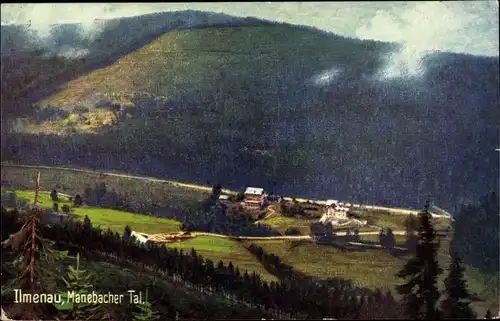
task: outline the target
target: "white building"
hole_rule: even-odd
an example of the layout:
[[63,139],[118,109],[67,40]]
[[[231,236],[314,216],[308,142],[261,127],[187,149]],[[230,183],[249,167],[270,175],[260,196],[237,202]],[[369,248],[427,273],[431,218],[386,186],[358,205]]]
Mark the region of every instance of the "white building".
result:
[[326,206],[330,206],[338,203],[338,200],[334,200],[328,199],[330,200],[326,200],[325,204]]
[[347,219],[347,213],[349,210],[349,208],[345,206],[344,207],[342,203],[333,203],[327,207],[327,217],[335,218],[340,219]]
[[144,244],[148,242],[149,240],[149,239],[148,235],[140,233],[133,231],[131,232],[131,236],[135,237],[138,242]]
[[245,206],[249,208],[260,208],[263,200],[264,190],[261,188],[247,187],[244,193],[244,198],[245,196],[244,202]]

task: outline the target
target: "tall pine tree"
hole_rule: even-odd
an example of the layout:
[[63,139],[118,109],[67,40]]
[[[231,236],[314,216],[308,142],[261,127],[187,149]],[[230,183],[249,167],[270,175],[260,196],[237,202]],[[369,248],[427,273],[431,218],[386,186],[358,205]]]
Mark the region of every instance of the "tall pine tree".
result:
[[467,289],[464,277],[464,269],[461,265],[461,260],[457,253],[452,252],[452,261],[450,264],[448,275],[444,282],[446,291],[446,298],[441,304],[441,310],[444,318],[457,319],[471,319],[476,318],[476,316],[470,305],[472,298]]
[[403,295],[408,315],[411,319],[437,319],[439,315],[436,305],[440,295],[437,288],[437,278],[442,273],[442,269],[438,267],[437,254],[439,244],[436,239],[436,234],[431,222],[431,215],[429,212],[429,203],[427,200],[424,210],[419,215],[420,226],[418,231],[419,243],[416,249],[415,257],[409,260],[403,268],[396,276],[407,279],[407,283],[397,286],[397,291]]
[[[16,278],[11,280],[4,286],[2,286],[2,294],[7,293],[13,293],[14,289],[20,290],[24,294],[54,293],[54,286],[58,271],[56,267],[55,262],[64,258],[67,256],[67,251],[57,251],[52,248],[53,242],[43,238],[42,235],[41,210],[36,206],[31,209],[28,217],[21,229],[2,243],[3,246],[10,248],[18,255],[15,261],[10,264],[9,271],[17,274]],[[54,305],[50,303],[22,303],[18,304],[14,304],[12,308],[8,313],[11,318],[25,320],[31,320],[50,319],[57,316],[58,312]]]

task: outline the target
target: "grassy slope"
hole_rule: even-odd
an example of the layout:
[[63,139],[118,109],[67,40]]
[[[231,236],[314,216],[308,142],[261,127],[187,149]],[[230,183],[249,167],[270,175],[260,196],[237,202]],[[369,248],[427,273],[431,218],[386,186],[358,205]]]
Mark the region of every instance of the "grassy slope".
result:
[[308,235],[310,228],[310,224],[316,220],[305,219],[301,219],[285,217],[277,216],[279,217],[274,217],[264,220],[260,221],[261,224],[269,225],[271,227],[281,233],[285,232],[289,228],[295,228],[299,230],[303,235]]
[[221,238],[206,236],[201,236],[179,243],[171,243],[167,245],[170,247],[175,247],[184,249],[186,251],[190,251],[191,248],[195,248],[200,255],[211,260],[216,264],[221,260],[226,264],[227,264],[231,261],[234,265],[239,267],[240,271],[247,270],[250,272],[254,271],[259,274],[263,280],[270,281],[276,281],[277,279],[271,274],[267,272],[255,258],[255,257],[246,250],[240,242]]
[[269,253],[273,253],[281,257],[285,263],[289,264],[298,270],[312,276],[323,278],[334,277],[338,277],[352,280],[354,284],[365,286],[371,288],[384,288],[394,280],[393,276],[399,265],[404,263],[404,259],[397,259],[391,256],[385,250],[369,250],[357,252],[344,252],[334,247],[318,245],[310,242],[300,241],[292,241],[271,240],[267,241],[256,241],[255,243]]
[[[408,215],[404,214],[399,214],[396,212],[390,212],[381,210],[361,208],[353,210],[353,214],[359,215],[361,218],[367,220],[368,225],[372,225],[384,228],[390,228],[393,230],[405,230],[405,222],[407,219]],[[447,218],[433,218],[432,222],[436,229],[443,229],[447,228],[451,224],[451,220]]]
[[[114,232],[122,233],[126,225],[130,226],[132,230],[154,234],[155,233],[166,233],[179,231],[180,225],[179,221],[169,219],[152,217],[151,216],[135,214],[117,210],[104,208],[83,206],[84,207],[74,207],[72,212],[78,215],[78,219],[82,220],[87,214],[95,227],[99,226],[104,229],[110,228]],[[45,208],[51,209],[53,204],[49,192],[41,192],[39,195],[39,205]],[[24,191],[16,190],[17,199],[33,202],[34,195],[33,191]],[[60,197],[59,206],[60,210],[64,204],[73,205],[68,201],[66,197]]]
[[[395,286],[403,282],[395,276],[405,263],[407,258],[399,258],[391,256],[385,249],[368,249],[363,251],[345,252],[333,247],[319,245],[302,241],[292,241],[270,240],[268,241],[255,241],[254,243],[264,248],[266,252],[275,254],[281,257],[284,262],[309,275],[321,278],[338,277],[352,280],[354,284],[374,289],[379,288],[390,290],[394,290]],[[466,277],[470,291],[476,293],[486,301],[473,304],[479,315],[483,315],[489,307],[493,312],[498,305],[498,290],[494,292],[493,285],[486,289],[484,276],[466,265]],[[447,252],[449,240],[442,240],[439,255],[440,266],[445,270],[439,281],[439,286],[443,291],[443,281],[446,276],[450,260]]]
[[[341,38],[342,48],[337,47],[338,43],[325,35],[284,25],[269,25],[256,27],[214,28],[180,30],[169,32],[133,53],[122,58],[114,64],[70,82],[59,92],[41,101],[41,106],[73,106],[90,96],[106,95],[126,102],[132,93],[146,93],[156,96],[176,99],[188,94],[193,94],[192,89],[204,94],[219,87],[220,81],[224,81],[224,88],[236,90],[240,84],[221,79],[221,75],[228,79],[234,76],[244,80],[258,75],[263,81],[273,79],[281,67],[289,68],[308,65],[320,70],[331,67],[333,62],[348,58],[355,64],[369,68],[369,63],[373,63],[372,51],[375,53],[376,45],[369,49],[366,42]],[[352,58],[352,52],[362,53]],[[288,36],[282,37],[285,32]]]

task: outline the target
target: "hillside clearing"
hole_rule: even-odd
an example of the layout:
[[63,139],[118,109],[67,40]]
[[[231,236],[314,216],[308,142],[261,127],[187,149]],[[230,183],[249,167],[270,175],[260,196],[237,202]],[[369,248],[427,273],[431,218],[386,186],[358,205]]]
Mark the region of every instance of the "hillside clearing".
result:
[[216,266],[220,259],[225,264],[231,262],[234,266],[239,268],[242,273],[246,270],[248,270],[250,274],[253,271],[260,275],[263,280],[270,281],[278,281],[275,277],[264,269],[260,263],[256,260],[254,256],[247,251],[240,242],[233,240],[223,238],[208,236],[198,236],[183,242],[173,243],[167,243],[167,247],[175,247],[189,252],[193,247],[202,257],[212,260]]
[[[132,230],[150,233],[169,233],[179,231],[181,223],[175,220],[155,217],[145,215],[126,212],[118,210],[96,207],[83,206],[81,207],[73,207],[72,212],[77,215],[78,220],[83,220],[86,214],[90,219],[93,225],[102,229],[106,229],[110,228],[113,232],[123,233],[125,226],[129,225]],[[38,205],[44,208],[52,209],[53,203],[49,192],[39,192]],[[34,191],[16,190],[15,192],[19,200],[23,200],[32,203],[34,196]],[[59,197],[59,210],[64,205],[72,206],[72,203],[65,197]]]

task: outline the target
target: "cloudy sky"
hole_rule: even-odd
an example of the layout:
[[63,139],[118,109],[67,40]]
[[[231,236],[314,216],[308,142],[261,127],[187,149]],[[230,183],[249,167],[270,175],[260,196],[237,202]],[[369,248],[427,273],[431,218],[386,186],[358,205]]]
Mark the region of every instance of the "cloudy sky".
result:
[[90,23],[96,18],[111,18],[138,15],[148,13],[189,9],[219,12],[237,16],[249,16],[296,24],[312,26],[346,36],[399,42],[417,50],[427,50],[434,49],[479,55],[498,56],[499,46],[499,32],[498,1],[478,1],[428,2],[297,2],[197,3],[146,3],[136,4],[132,3],[122,4],[91,3],[87,4],[1,4],[1,24],[19,23],[24,24],[30,23],[34,28],[43,29],[54,23],[75,22]]

